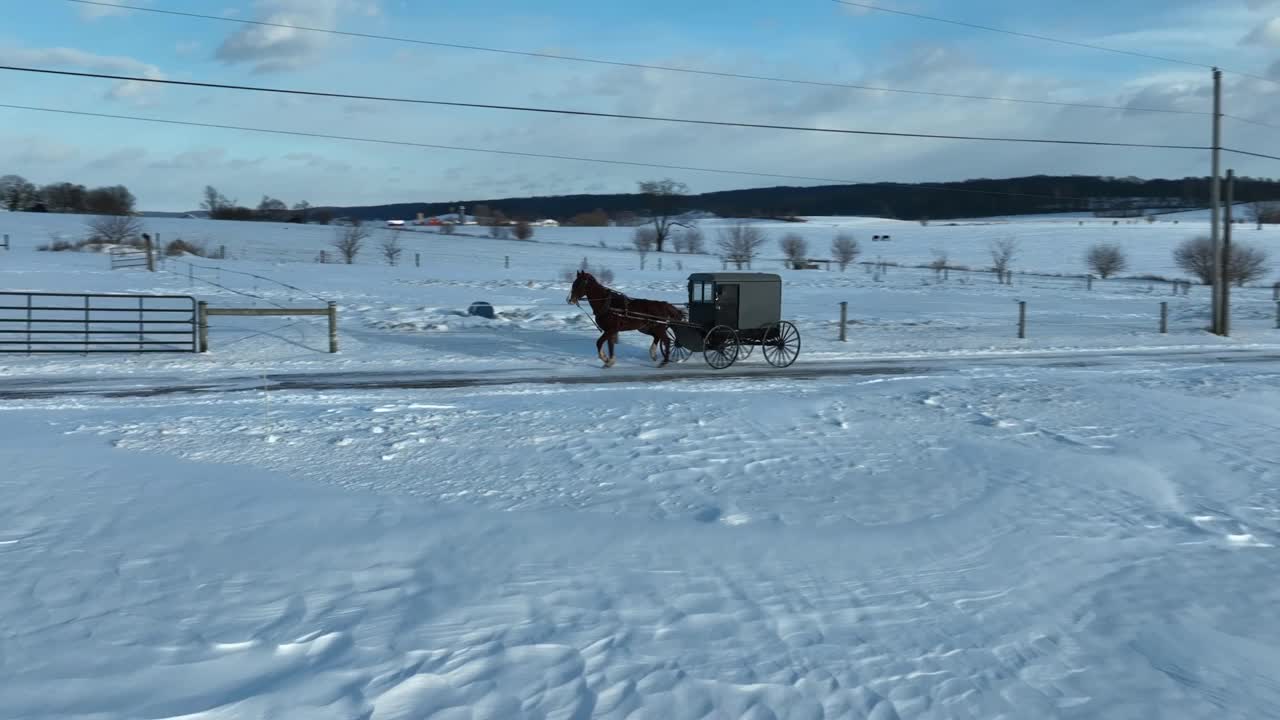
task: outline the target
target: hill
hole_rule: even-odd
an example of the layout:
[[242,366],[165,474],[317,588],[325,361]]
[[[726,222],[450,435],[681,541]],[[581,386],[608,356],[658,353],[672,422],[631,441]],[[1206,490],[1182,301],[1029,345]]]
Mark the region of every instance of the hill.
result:
[[[1163,208],[1171,210],[1204,207],[1209,201],[1208,178],[1156,179],[1039,175],[1004,179],[974,179],[934,184],[878,183],[800,187],[780,186],[712,192],[687,196],[683,202],[683,210],[711,212],[724,217],[869,216],[907,220],[931,218],[960,218],[1086,211],[1123,211],[1133,209]],[[645,196],[635,193],[500,198],[328,208],[334,215],[372,219],[413,218],[418,212],[430,216],[450,212],[461,203],[470,209],[482,204],[512,217],[569,219],[581,213],[603,210],[613,218],[628,213],[644,213],[648,207]],[[1280,182],[1269,179],[1240,178],[1236,197],[1242,201],[1280,198]]]

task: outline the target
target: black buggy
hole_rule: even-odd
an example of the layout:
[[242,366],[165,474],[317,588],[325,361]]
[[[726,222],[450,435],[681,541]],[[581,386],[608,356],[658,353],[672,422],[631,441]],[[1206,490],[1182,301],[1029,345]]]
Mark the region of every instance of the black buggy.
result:
[[724,369],[750,356],[755,346],[760,346],[767,362],[778,368],[789,367],[796,359],[800,350],[800,334],[792,323],[781,319],[782,282],[779,275],[765,273],[698,273],[689,276],[688,321],[670,323],[668,336],[672,343],[672,359],[682,363],[694,352],[702,352],[707,363],[714,369]]

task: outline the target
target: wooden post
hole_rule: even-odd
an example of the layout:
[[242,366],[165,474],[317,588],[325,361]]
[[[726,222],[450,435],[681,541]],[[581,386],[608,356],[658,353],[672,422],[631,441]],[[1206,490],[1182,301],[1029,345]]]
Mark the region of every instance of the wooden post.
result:
[[1167,334],[1168,330],[1168,302],[1166,301],[1160,303],[1160,334]]
[[504,256],[504,269],[509,269],[510,267],[510,260],[509,256]]
[[1086,289],[1091,291],[1093,286],[1093,278],[1092,274],[1086,275]]
[[1019,307],[1018,334],[1019,339],[1026,339],[1026,301],[1018,301]]
[[8,234],[3,234],[3,246],[6,251],[10,250],[10,242]]
[[152,239],[149,235],[144,234],[144,238],[146,258],[147,268],[149,272],[155,272],[156,269],[155,264],[154,245]]
[[336,302],[329,301],[327,311],[329,326],[329,353],[338,353],[337,316]]
[[197,305],[197,317],[199,344],[199,353],[207,353],[209,348],[208,337],[208,303],[204,301],[199,301]]
[[226,250],[225,245],[220,245],[219,254],[219,259],[226,260]]
[[658,261],[658,265],[657,267],[658,271],[662,271],[662,258],[663,257],[659,256]]
[[1232,279],[1229,272],[1231,253],[1232,230],[1235,177],[1233,169],[1228,169],[1226,178],[1224,214],[1224,227],[1222,233],[1222,267],[1220,275],[1222,279],[1222,285],[1220,299],[1220,334],[1225,337],[1230,335],[1230,286]]
[[415,267],[420,267],[420,253],[415,253]]
[[839,338],[841,342],[847,342],[847,309],[848,303],[845,301],[840,303],[840,321]]

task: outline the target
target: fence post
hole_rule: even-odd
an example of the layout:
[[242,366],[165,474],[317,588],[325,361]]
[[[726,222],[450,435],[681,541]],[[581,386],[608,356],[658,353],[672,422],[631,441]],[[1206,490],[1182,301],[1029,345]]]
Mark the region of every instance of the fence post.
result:
[[205,301],[199,301],[197,305],[197,317],[199,344],[199,353],[207,353],[209,348],[208,337],[208,303]]
[[1168,330],[1168,302],[1166,301],[1160,303],[1160,334],[1167,334]]
[[1019,308],[1018,331],[1018,339],[1026,339],[1026,301],[1018,301]]
[[415,253],[415,267],[420,267],[420,253]]
[[1090,291],[1092,290],[1093,282],[1093,277],[1091,273],[1086,276],[1087,287],[1085,288]]
[[[1280,282],[1278,282],[1273,285],[1273,301],[1280,302]],[[7,240],[7,235],[6,237],[6,242]],[[6,248],[7,246],[7,241],[6,243]]]
[[147,268],[149,272],[155,272],[156,268],[155,266],[154,245],[152,238],[148,235],[144,234],[145,247]]
[[662,258],[663,257],[659,256],[658,261],[658,265],[657,267],[658,271],[662,271]]
[[504,269],[509,269],[510,267],[510,260],[509,256],[504,256]]
[[10,242],[8,234],[3,234],[3,246],[6,251],[10,250]]
[[328,305],[329,339],[329,353],[338,353],[337,316],[336,302],[330,301]]
[[847,342],[847,301],[842,301],[840,304],[840,321],[839,338],[841,342]]
[[226,252],[225,245],[220,245],[219,254],[219,259],[226,260]]

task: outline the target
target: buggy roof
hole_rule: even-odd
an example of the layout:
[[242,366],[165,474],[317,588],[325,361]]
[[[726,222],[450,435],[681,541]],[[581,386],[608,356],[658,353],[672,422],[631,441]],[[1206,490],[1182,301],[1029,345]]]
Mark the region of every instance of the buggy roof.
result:
[[696,273],[689,276],[689,283],[739,283],[762,282],[781,283],[781,278],[778,274],[764,273],[751,273],[723,272],[721,273]]

